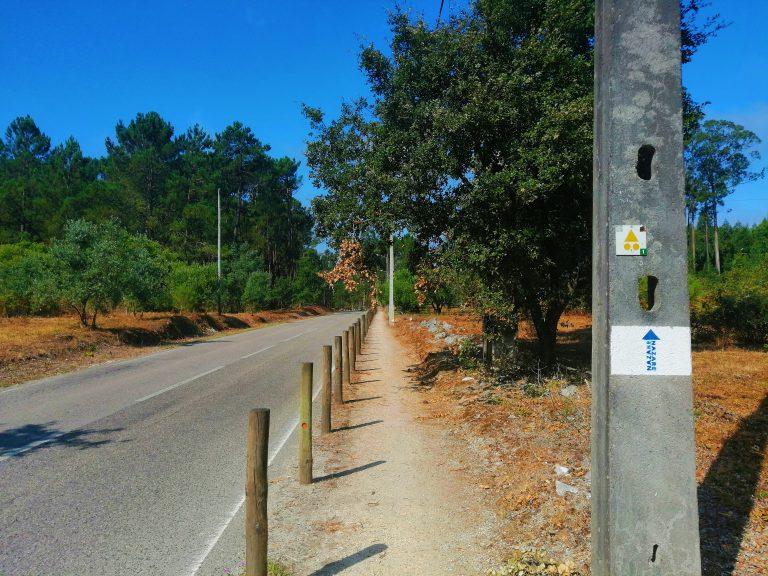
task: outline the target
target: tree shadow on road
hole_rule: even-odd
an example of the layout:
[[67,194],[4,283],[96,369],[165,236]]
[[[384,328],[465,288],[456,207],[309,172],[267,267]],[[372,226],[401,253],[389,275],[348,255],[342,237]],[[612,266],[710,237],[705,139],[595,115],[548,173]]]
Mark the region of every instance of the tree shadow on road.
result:
[[702,548],[702,567],[704,576],[731,576],[734,572],[742,541],[754,504],[768,438],[768,395],[750,416],[743,419],[735,433],[726,441],[699,488],[700,535]]
[[80,449],[94,448],[113,441],[107,435],[123,430],[123,428],[104,428],[100,429],[82,428],[66,432],[53,426],[54,422],[50,422],[43,424],[28,424],[0,431],[0,459],[13,458],[20,458],[47,447],[62,446]]
[[341,559],[327,564],[318,570],[309,575],[311,576],[335,576],[347,568],[352,566],[387,550],[387,545],[378,543],[367,547],[353,554],[347,556]]

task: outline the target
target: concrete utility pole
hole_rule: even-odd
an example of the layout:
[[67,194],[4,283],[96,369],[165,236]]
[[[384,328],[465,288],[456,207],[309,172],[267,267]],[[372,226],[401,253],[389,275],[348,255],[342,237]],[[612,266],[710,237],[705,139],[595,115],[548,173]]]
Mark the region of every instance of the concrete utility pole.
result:
[[[694,456],[689,309],[687,286],[681,98],[680,17],[679,0],[598,0],[596,13],[594,223],[593,253],[592,576],[697,576],[701,575]],[[639,293],[641,282],[648,287],[647,310],[640,304]]]
[[389,324],[394,325],[394,316],[395,312],[394,305],[394,258],[393,235],[390,233],[389,240],[389,295],[388,310]]

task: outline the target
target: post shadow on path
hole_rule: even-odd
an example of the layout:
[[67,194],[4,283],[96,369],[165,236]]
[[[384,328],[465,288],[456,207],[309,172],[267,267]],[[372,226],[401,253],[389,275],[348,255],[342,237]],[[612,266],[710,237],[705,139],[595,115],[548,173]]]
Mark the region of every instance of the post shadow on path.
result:
[[[350,425],[334,428],[334,432],[352,430],[369,426],[379,424],[384,421],[380,419],[370,421],[358,424]],[[352,402],[351,400],[346,402]]]
[[333,576],[338,574],[350,567],[387,550],[388,547],[384,544],[378,543],[367,547],[353,554],[347,556],[341,559],[327,564],[309,575],[310,576]]
[[[88,449],[97,447],[113,441],[108,437],[102,437],[123,430],[123,428],[105,428],[101,429],[83,428],[66,432],[54,426],[55,422],[50,422],[43,424],[26,424],[21,426],[0,431],[0,457],[7,456],[14,458],[21,458],[48,447],[61,446],[82,449]],[[24,449],[30,445],[37,442],[40,444]]]
[[698,489],[699,510],[703,576],[733,576],[744,533],[754,504],[768,439],[768,395],[755,411],[741,421],[738,428],[723,446]]
[[357,398],[346,400],[343,402],[346,404],[354,403],[378,399],[384,398],[381,396],[370,396],[368,397]]
[[331,473],[326,475],[314,478],[314,482],[320,482],[328,480],[337,479],[343,477],[375,467],[386,463],[386,461],[381,460],[377,460],[364,465],[359,466],[345,470]]

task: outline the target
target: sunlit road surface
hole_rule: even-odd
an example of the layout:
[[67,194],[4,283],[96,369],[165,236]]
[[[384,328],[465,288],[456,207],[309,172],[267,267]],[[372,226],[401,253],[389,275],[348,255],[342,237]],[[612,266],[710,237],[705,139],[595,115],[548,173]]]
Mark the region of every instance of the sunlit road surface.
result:
[[99,365],[82,371],[28,383],[0,392],[0,573],[4,576],[102,576],[110,574],[194,576],[221,532],[239,508],[243,496],[247,413],[251,408],[264,407],[271,409],[270,452],[273,460],[289,457],[278,450],[290,437],[296,422],[300,362],[313,361],[319,367],[321,344],[328,344],[360,315],[351,313],[323,316],[193,343],[139,358]]

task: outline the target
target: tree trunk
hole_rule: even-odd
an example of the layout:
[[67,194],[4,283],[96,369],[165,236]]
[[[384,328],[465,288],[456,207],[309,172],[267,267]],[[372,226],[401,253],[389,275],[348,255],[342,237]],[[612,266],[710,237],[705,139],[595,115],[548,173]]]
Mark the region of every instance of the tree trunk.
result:
[[531,311],[531,316],[537,336],[537,346],[539,358],[543,366],[550,366],[554,363],[558,323],[563,311],[563,307],[559,305],[554,305],[544,314],[540,308]]
[[710,265],[709,239],[709,216],[707,215],[705,219],[705,269],[709,271]]
[[696,233],[695,220],[691,226],[691,242],[692,264],[692,271],[695,272],[696,270]]
[[718,274],[721,273],[720,253],[719,246],[718,222],[717,213],[717,207],[716,204],[713,208],[713,216],[714,238],[714,245],[715,267]]

